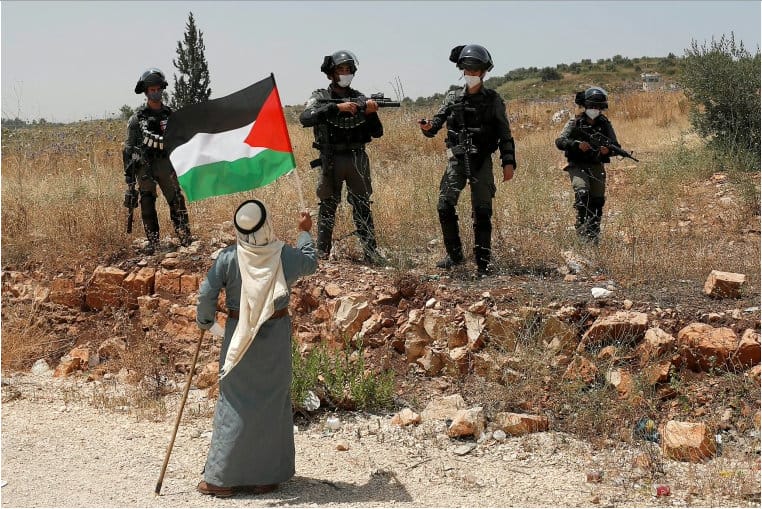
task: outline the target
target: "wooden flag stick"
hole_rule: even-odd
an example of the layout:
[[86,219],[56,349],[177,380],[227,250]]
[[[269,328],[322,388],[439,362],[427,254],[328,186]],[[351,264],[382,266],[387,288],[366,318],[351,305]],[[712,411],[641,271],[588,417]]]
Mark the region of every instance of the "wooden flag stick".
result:
[[201,330],[192,363],[192,366],[188,374],[185,388],[176,419],[172,435],[155,489],[155,495],[160,495],[164,477],[167,467],[182,415],[189,391],[192,379],[198,359],[201,346],[205,331]]
[[299,176],[296,168],[294,168],[291,173],[293,174],[295,179],[299,200],[300,210],[306,210],[306,203],[305,203],[302,189],[301,180]]

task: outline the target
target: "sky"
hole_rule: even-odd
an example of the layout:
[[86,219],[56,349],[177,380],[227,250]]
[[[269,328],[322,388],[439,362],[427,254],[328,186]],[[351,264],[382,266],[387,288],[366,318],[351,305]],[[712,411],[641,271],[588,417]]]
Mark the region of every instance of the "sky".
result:
[[212,99],[228,95],[274,73],[284,105],[304,104],[313,90],[329,84],[319,69],[324,56],[342,48],[356,53],[360,64],[352,86],[367,94],[381,92],[395,98],[395,83],[401,83],[405,97],[417,98],[443,92],[460,79],[460,73],[448,59],[451,47],[475,42],[488,48],[496,65],[489,76],[501,76],[518,67],[540,67],[598,58],[683,55],[694,39],[701,44],[731,33],[753,53],[760,45],[760,2],[744,1],[439,1],[233,2],[217,1],[45,2],[4,0],[0,5],[0,70],[3,118],[44,119],[58,123],[114,116],[122,105],[139,106],[145,99],[132,91],[141,73],[150,66],[163,69],[173,90],[177,43],[182,40],[190,11],[202,33],[211,80]]

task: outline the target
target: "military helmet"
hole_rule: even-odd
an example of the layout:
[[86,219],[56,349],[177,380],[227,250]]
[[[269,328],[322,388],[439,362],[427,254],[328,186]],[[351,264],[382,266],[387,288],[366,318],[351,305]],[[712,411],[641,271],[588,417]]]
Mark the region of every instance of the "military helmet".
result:
[[356,73],[357,69],[359,66],[359,61],[355,55],[351,51],[345,50],[339,50],[330,55],[325,56],[322,64],[320,70],[324,73],[328,75],[332,74],[337,67],[342,64],[349,64],[351,69],[352,74]]
[[135,87],[135,94],[145,93],[148,87],[158,85],[165,89],[168,85],[163,72],[157,68],[150,68],[143,72]]
[[487,49],[480,45],[474,44],[457,46],[451,50],[450,61],[456,63],[456,67],[460,69],[491,71],[493,67],[493,62],[490,54]]
[[591,87],[584,91],[584,108],[607,109],[608,107],[608,94],[603,88],[597,87]]

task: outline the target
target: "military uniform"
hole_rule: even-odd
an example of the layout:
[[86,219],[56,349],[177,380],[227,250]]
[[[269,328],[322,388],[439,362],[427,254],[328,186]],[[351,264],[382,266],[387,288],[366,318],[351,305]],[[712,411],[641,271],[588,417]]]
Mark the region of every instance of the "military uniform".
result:
[[[470,185],[474,234],[474,254],[479,270],[485,270],[491,260],[492,202],[496,192],[491,155],[495,150],[499,150],[501,166],[516,165],[514,142],[511,133],[504,102],[496,91],[482,87],[475,93],[469,94],[465,86],[461,89],[448,92],[441,107],[430,122],[432,126],[428,131],[422,131],[425,136],[431,138],[446,124],[447,130],[448,164],[441,181],[437,208],[446,250],[451,260],[458,264],[464,259],[459,231],[456,207],[460,194],[468,181]],[[472,141],[476,151],[470,154],[460,154],[458,134],[463,127],[472,129]],[[469,158],[470,176],[466,175],[465,158]],[[461,114],[457,108],[464,108]]]
[[568,164],[564,169],[568,172],[575,196],[574,206],[577,213],[575,227],[579,236],[596,242],[600,234],[600,227],[603,207],[605,202],[605,191],[606,175],[604,164],[610,162],[610,157],[606,155],[601,155],[599,151],[593,149],[583,152],[579,147],[580,143],[588,139],[580,132],[583,130],[589,133],[600,133],[609,139],[613,145],[619,146],[613,127],[607,117],[601,114],[590,124],[584,113],[569,121],[555,142],[557,148],[564,151]]
[[343,183],[348,185],[347,201],[352,205],[354,223],[363,246],[366,258],[376,255],[376,241],[374,224],[370,207],[372,190],[369,159],[364,146],[374,138],[380,138],[383,134],[383,126],[377,113],[366,114],[362,110],[353,115],[339,112],[337,104],[328,102],[320,102],[320,99],[358,98],[364,94],[350,87],[342,89],[347,91],[347,95],[338,95],[339,87],[333,82],[327,89],[315,90],[300,117],[301,124],[305,127],[313,127],[315,138],[313,145],[320,153],[320,158],[311,164],[320,167],[318,178],[317,195],[320,200],[318,219],[317,249],[320,257],[327,257],[330,252],[336,211],[341,199]]
[[188,215],[184,197],[180,189],[176,174],[164,149],[146,145],[145,140],[151,136],[163,136],[168,119],[172,112],[168,106],[162,105],[161,109],[154,110],[146,104],[129,119],[128,135],[124,148],[125,175],[128,182],[132,179],[136,182],[139,189],[142,221],[150,246],[155,247],[159,241],[159,224],[156,208],[157,182],[168,204],[172,222],[182,244],[187,245],[191,239]]

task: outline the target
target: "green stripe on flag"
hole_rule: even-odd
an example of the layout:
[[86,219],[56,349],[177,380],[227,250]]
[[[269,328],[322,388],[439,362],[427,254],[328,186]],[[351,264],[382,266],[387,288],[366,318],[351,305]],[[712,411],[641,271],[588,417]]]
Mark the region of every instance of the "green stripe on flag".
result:
[[233,161],[222,161],[196,167],[177,177],[181,186],[186,193],[189,202],[197,201],[214,196],[223,195],[246,191],[267,185],[296,167],[293,153],[264,150],[252,158],[243,158]]

